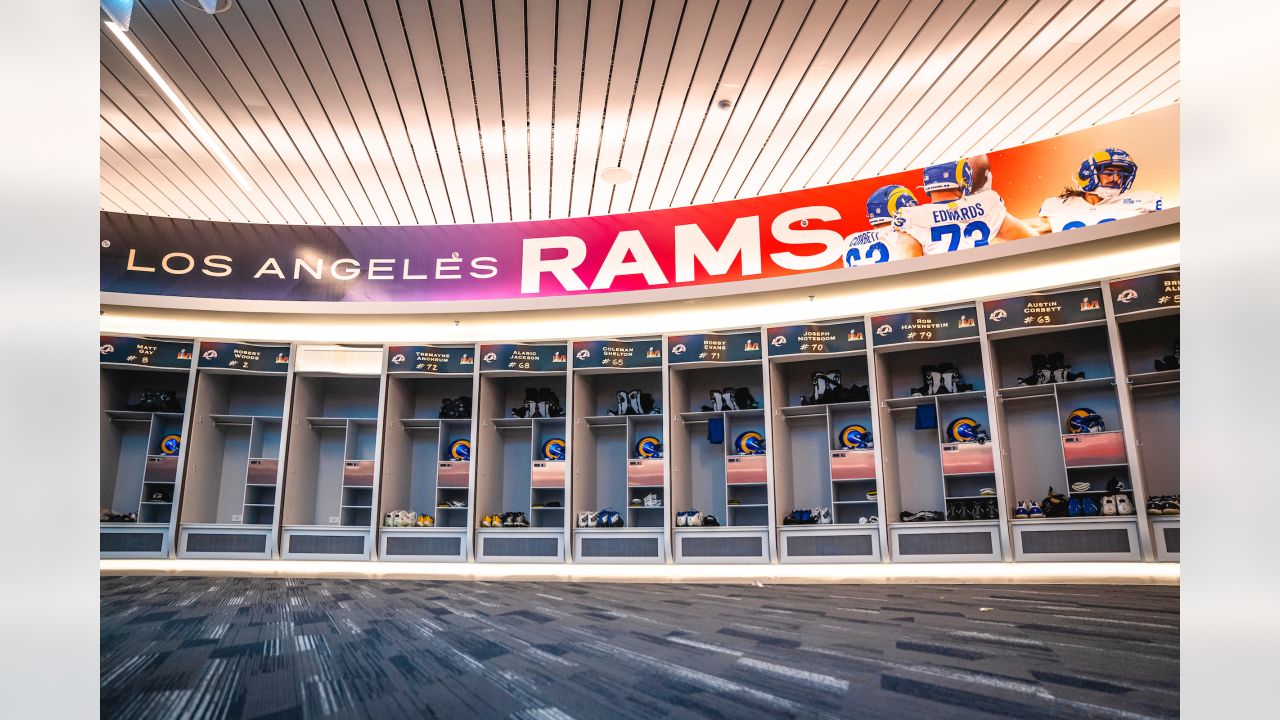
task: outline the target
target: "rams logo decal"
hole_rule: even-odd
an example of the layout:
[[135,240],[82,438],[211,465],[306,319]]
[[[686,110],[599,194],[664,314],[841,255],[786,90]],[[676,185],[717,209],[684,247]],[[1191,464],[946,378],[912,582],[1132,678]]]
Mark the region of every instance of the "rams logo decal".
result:
[[997,309],[991,313],[989,317],[991,321],[998,322],[1004,320],[1007,316],[1007,312],[1002,309]]
[[1138,297],[1138,293],[1134,290],[1130,289],[1126,289],[1119,294],[1116,299],[1119,302],[1128,303],[1134,300]]

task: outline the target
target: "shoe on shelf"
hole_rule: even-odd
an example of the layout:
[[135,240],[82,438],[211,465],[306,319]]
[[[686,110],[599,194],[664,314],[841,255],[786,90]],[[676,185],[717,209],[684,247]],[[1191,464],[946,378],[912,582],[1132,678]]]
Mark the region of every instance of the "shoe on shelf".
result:
[[1126,490],[1126,486],[1124,482],[1113,476],[1108,482],[1106,488],[1108,493],[1115,494],[1119,494]]
[[1163,515],[1163,496],[1153,496],[1148,498],[1146,505],[1147,515]]
[[978,494],[982,496],[992,497],[997,495],[997,491],[993,488],[981,488]]
[[727,501],[727,505],[740,505],[742,504],[740,499],[734,498]]
[[944,514],[938,511],[925,510],[916,512],[906,511],[901,512],[900,517],[903,522],[917,522],[940,521],[945,519]]
[[1079,493],[1088,492],[1091,488],[1091,484],[1088,482],[1078,482],[1072,483],[1070,487],[1071,491]]
[[832,524],[833,521],[831,513],[829,508],[824,506],[816,510],[818,517],[818,524]]
[[629,505],[632,506],[642,506],[643,502],[641,498],[635,497],[630,500]]
[[1113,495],[1103,496],[1101,500],[1102,504],[1101,514],[1105,516],[1113,516],[1117,515],[1117,507],[1116,496]]
[[661,507],[661,500],[657,494],[653,493],[649,493],[643,498],[642,503],[644,507]]
[[866,499],[874,501],[878,498],[878,490],[871,490],[866,493]]
[[575,527],[580,528],[584,528],[588,527],[588,517],[590,513],[586,511],[579,511],[575,517]]
[[1173,496],[1166,496],[1162,505],[1162,510],[1164,515],[1180,515],[1180,495],[1175,495]]
[[1043,511],[1037,501],[1033,500],[1029,502],[1029,517],[1035,519],[1043,519],[1044,515]]
[[1030,517],[1030,510],[1028,501],[1019,501],[1014,513],[1014,519],[1026,519]]
[[1084,514],[1081,498],[1071,497],[1068,502],[1068,516],[1073,517],[1078,517]]
[[1135,514],[1135,510],[1132,503],[1127,495],[1119,494],[1115,496],[1116,507],[1116,511],[1118,515],[1126,516]]
[[708,527],[716,527],[720,526],[718,519],[713,515],[707,515],[704,517],[699,515],[699,522],[696,524]]
[[1100,514],[1101,510],[1091,497],[1085,496],[1081,502],[1081,506],[1082,514],[1088,516],[1097,516]]
[[999,519],[999,513],[996,503],[992,501],[985,501],[982,505],[979,518],[985,520],[995,520]]

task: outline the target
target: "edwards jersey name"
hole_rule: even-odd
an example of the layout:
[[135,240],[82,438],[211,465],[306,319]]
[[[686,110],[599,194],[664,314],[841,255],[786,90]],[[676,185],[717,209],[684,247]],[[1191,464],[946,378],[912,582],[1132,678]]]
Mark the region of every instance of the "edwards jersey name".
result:
[[954,201],[928,204],[901,209],[894,221],[894,227],[916,239],[926,255],[938,254],[988,245],[1004,223],[1007,211],[1000,196],[992,190],[982,190]]
[[1149,191],[1131,191],[1115,197],[1102,199],[1097,204],[1091,205],[1083,197],[1075,196],[1066,198],[1054,197],[1045,200],[1040,210],[1040,215],[1049,221],[1052,231],[1056,232],[1094,225],[1132,217],[1163,209],[1162,196]]

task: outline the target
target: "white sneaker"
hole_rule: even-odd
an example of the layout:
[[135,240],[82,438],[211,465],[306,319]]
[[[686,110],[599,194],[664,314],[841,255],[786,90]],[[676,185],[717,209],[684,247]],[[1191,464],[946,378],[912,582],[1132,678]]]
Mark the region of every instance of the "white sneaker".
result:
[[1118,515],[1135,515],[1135,510],[1127,495],[1117,495],[1115,496],[1116,511]]
[[686,517],[687,526],[692,527],[699,527],[703,525],[703,514],[698,511],[690,511]]
[[655,493],[650,493],[643,498],[643,507],[661,507],[661,501]]
[[586,511],[579,511],[576,516],[576,527],[581,528],[586,528],[587,526],[589,513]]
[[1102,498],[1102,510],[1101,514],[1105,516],[1113,516],[1117,515],[1117,504],[1115,496],[1106,496]]

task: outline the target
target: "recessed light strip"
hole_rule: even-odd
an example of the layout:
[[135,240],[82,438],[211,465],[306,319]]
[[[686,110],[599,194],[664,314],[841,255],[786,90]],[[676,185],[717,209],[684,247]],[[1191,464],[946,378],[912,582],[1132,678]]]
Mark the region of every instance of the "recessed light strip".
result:
[[141,68],[145,70],[152,81],[164,94],[184,119],[193,133],[219,161],[242,189],[247,192],[252,192],[254,188],[231,160],[221,145],[141,51],[131,40],[125,30],[113,21],[108,20],[103,23],[127,50]]

